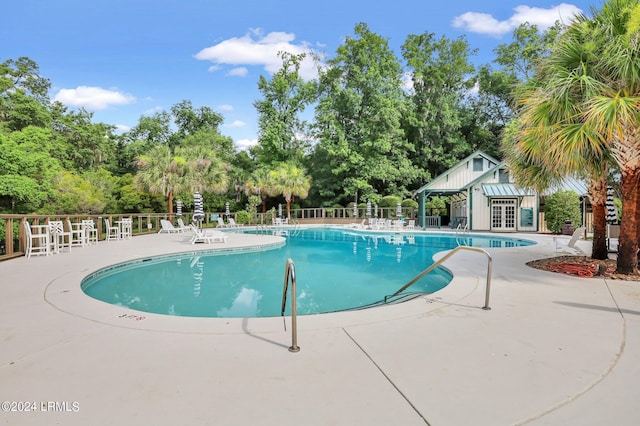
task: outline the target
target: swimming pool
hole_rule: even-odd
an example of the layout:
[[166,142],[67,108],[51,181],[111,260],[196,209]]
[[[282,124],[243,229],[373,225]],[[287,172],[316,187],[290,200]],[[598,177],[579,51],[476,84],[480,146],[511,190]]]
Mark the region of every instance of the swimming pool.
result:
[[[302,230],[288,230],[286,245],[268,250],[260,250],[164,256],[125,263],[102,269],[83,280],[81,287],[86,294],[101,301],[141,311],[175,316],[239,318],[280,316],[285,261],[289,257],[295,262],[297,285],[297,312],[301,315],[362,308],[378,304],[431,264],[433,255],[438,252],[455,248],[460,241],[452,234],[392,234],[372,233],[330,228],[313,228]],[[438,268],[407,290],[412,293],[432,293],[446,286],[453,277],[445,268]],[[530,241],[496,236],[470,236],[465,243],[478,247],[513,247],[534,244]]]

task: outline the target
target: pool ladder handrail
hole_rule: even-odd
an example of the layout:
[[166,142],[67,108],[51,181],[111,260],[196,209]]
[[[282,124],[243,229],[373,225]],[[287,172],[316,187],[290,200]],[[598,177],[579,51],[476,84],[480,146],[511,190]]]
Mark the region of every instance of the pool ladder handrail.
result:
[[287,293],[289,280],[291,280],[291,317],[292,339],[292,344],[289,348],[289,352],[299,352],[300,348],[297,344],[297,323],[296,300],[296,285],[295,266],[292,259],[288,257],[285,267],[285,273],[283,289],[281,316],[284,316],[286,305]]
[[434,269],[439,266],[459,251],[466,250],[484,253],[488,259],[485,298],[485,305],[481,308],[484,310],[490,310],[489,303],[490,289],[492,270],[492,257],[487,251],[478,247],[462,246],[462,245],[455,248],[427,268],[389,297],[396,296],[418,281],[423,277]]
[[463,227],[459,223],[456,228],[456,233],[455,231],[456,239],[456,243],[460,246],[468,246],[468,235],[469,229],[467,224]]

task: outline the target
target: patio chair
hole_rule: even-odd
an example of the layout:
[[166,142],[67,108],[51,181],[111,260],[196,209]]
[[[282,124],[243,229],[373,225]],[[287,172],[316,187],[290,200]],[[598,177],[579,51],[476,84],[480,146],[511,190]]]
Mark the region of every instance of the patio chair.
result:
[[349,226],[351,228],[355,228],[360,229],[365,228],[366,219],[363,219],[362,222],[358,223],[350,223]]
[[31,226],[26,220],[23,223],[25,232],[26,240],[25,254],[28,259],[33,255],[44,255],[48,256],[51,252],[50,248],[51,248],[49,231],[49,227],[46,225],[38,227],[43,233],[33,233]]
[[70,231],[65,231],[63,221],[49,221],[49,232],[53,240],[53,249],[55,253],[60,253],[63,248],[67,248],[69,252],[71,251],[72,235]]
[[568,241],[566,238],[558,237],[554,237],[555,252],[563,251],[572,254],[582,254],[582,252],[579,248],[575,247],[577,241],[583,235],[587,228],[583,226],[576,229]]
[[168,234],[181,232],[182,231],[176,228],[175,228],[173,224],[169,221],[165,219],[163,219],[159,222],[161,223],[161,228],[159,232],[157,233],[168,233]]
[[228,220],[228,226],[231,227],[239,227],[242,225],[237,224],[233,218],[229,217]]
[[199,230],[195,225],[190,225],[193,231],[193,235],[189,242],[192,244],[199,242],[207,242],[205,243],[219,242],[226,243],[227,238],[226,234],[220,231],[213,229],[207,229]]
[[85,235],[87,244],[91,244],[93,242],[97,243],[98,241],[98,231],[95,225],[94,221],[89,219],[90,220],[82,220],[82,225],[85,231]]
[[111,226],[110,222],[111,221],[107,218],[104,219],[105,225],[105,238],[108,242],[109,241],[113,239],[115,240],[119,240],[120,238],[120,230],[118,226]]
[[177,221],[178,225],[177,230],[180,232],[190,232],[192,229],[188,226],[185,225],[183,220],[181,219],[183,218],[178,218]]
[[120,228],[119,230],[121,239],[131,239],[132,237],[133,225],[133,219],[131,218],[122,218],[122,220],[118,222],[118,224]]
[[71,246],[86,246],[86,235],[84,227],[82,222],[78,223],[73,223],[68,219],[66,219],[66,223],[70,233],[70,242]]
[[228,226],[224,223],[224,221],[222,217],[218,217],[217,220],[218,225],[216,226],[219,228],[224,228]]

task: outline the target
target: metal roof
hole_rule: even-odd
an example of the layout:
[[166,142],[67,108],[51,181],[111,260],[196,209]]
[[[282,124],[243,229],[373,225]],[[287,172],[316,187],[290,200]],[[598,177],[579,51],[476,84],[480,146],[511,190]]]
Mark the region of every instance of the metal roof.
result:
[[588,187],[587,183],[583,180],[572,178],[566,178],[563,182],[557,185],[551,187],[544,191],[542,195],[549,195],[561,190],[571,190],[575,192],[580,196],[584,196],[588,195]]
[[530,196],[534,196],[535,194],[533,191],[517,187],[513,184],[503,183],[493,183],[491,184],[482,184],[482,189],[485,196],[490,197],[511,197]]

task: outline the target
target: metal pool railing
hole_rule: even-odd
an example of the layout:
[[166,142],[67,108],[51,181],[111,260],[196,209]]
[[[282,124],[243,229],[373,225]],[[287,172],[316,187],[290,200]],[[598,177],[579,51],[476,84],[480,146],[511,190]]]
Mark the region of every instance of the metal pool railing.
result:
[[[452,256],[461,250],[468,250],[483,253],[488,257],[487,277],[486,281],[485,304],[482,309],[486,310],[490,310],[489,303],[490,288],[492,271],[492,259],[489,253],[484,249],[476,247],[462,246],[458,246],[444,256],[419,274],[389,297],[394,297],[408,288],[434,269],[439,266]],[[385,297],[386,302],[387,297]]]
[[292,339],[292,344],[289,348],[289,352],[299,352],[300,348],[297,344],[297,323],[296,300],[296,286],[295,267],[293,262],[290,258],[286,260],[285,275],[283,289],[281,316],[284,316],[286,304],[288,284],[291,280],[291,317]]

